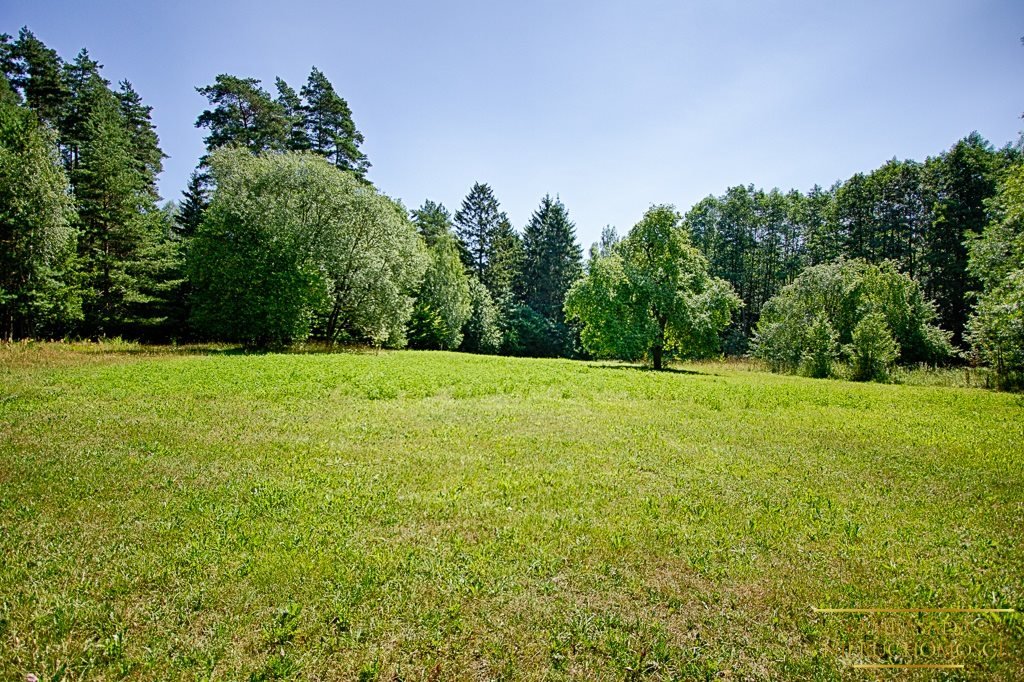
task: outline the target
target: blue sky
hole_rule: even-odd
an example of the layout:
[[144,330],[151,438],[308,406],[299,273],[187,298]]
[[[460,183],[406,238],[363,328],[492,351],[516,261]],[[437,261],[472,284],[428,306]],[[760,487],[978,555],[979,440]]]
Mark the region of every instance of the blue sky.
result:
[[521,228],[545,192],[562,196],[585,246],[609,223],[626,232],[652,203],[674,203],[683,211],[702,197],[736,184],[805,189],[876,167],[891,157],[924,159],[976,129],[998,146],[1018,138],[1024,106],[1024,3],[979,0],[908,2],[504,2],[172,2],[3,0],[0,30],[13,34],[24,24],[68,60],[84,45],[104,66],[107,79],[130,79],[152,107],[167,160],[160,187],[165,197],[176,199],[203,148],[203,132],[192,125],[206,103],[194,90],[222,73],[257,77],[270,87],[278,74],[298,89],[313,64],[323,70],[352,107],[372,164],[370,179],[411,208],[431,197],[454,210],[474,181],[489,182],[515,225]]

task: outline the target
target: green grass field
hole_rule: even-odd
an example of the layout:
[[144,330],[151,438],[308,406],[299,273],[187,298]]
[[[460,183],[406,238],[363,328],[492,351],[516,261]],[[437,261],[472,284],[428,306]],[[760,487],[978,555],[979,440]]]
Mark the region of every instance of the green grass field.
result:
[[[979,389],[857,384],[771,375],[741,365],[701,364],[659,374],[620,364],[410,352],[245,355],[215,350],[33,344],[0,346],[0,680],[84,679],[911,679],[1020,679],[1024,672],[1024,626],[1019,614],[893,614],[882,616],[814,613],[811,607],[1024,608],[1024,399]],[[964,670],[863,671],[849,664],[965,664]]]

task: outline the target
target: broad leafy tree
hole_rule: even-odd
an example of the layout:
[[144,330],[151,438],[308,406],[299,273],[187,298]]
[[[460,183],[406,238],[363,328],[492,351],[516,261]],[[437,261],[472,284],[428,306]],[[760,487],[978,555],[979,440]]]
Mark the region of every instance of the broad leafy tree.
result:
[[463,328],[463,338],[460,350],[474,353],[491,354],[499,352],[502,346],[503,338],[501,326],[501,311],[488,290],[476,277],[470,276],[468,280],[470,299],[470,314]]
[[463,267],[455,239],[449,234],[443,234],[428,249],[428,265],[418,291],[409,326],[409,343],[415,348],[449,350],[457,350],[463,339],[463,328],[472,313],[469,281]]
[[238,148],[219,151],[210,160],[216,187],[210,205],[189,250],[189,273],[194,289],[193,323],[210,337],[263,346],[280,345],[315,335],[329,341],[350,341],[392,346],[404,346],[406,325],[413,308],[413,295],[427,265],[423,244],[409,220],[405,208],[314,154],[294,152],[254,156]]
[[1024,165],[1017,165],[1007,175],[993,204],[996,217],[979,236],[969,241],[969,271],[980,284],[976,307],[967,325],[967,335],[974,353],[993,367],[1000,382],[1004,384],[1021,383],[1024,378]]
[[595,356],[634,360],[647,357],[655,369],[662,369],[665,356],[694,357],[718,351],[718,335],[729,323],[732,314],[742,303],[727,282],[709,274],[707,261],[691,243],[680,217],[672,206],[652,206],[624,240],[613,246],[611,255],[591,261],[587,274],[570,289],[566,304],[566,314],[582,323],[581,337],[584,347]]
[[[905,363],[943,360],[953,355],[948,334],[935,325],[936,314],[934,304],[927,300],[917,282],[899,271],[894,263],[887,261],[875,266],[862,260],[849,260],[809,267],[764,306],[754,340],[755,355],[765,360],[776,371],[797,371],[811,356],[821,358],[821,336],[834,336],[836,342],[847,348],[856,348],[854,331],[865,316],[875,313],[881,315],[888,333],[892,334],[899,350],[895,359]],[[876,341],[881,335],[873,321],[865,330],[865,340]],[[821,329],[823,317],[827,323],[828,335]]]
[[4,83],[0,83],[0,337],[6,340],[45,335],[51,331],[66,331],[80,315],[80,304],[74,291],[66,283],[75,249],[74,214],[67,179],[57,151],[55,134],[47,126],[41,125],[33,112],[18,105],[14,96]]

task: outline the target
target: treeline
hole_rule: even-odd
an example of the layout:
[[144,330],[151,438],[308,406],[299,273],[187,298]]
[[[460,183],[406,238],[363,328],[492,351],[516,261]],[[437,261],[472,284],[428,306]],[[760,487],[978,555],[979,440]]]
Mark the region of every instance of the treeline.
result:
[[79,336],[92,337],[120,335],[153,339],[168,338],[184,321],[181,246],[172,214],[158,207],[157,181],[164,157],[148,108],[129,82],[122,80],[115,89],[101,74],[101,66],[84,50],[67,63],[25,28],[16,39],[0,35],[0,136],[2,140],[2,275],[0,302],[3,338]]
[[981,233],[992,217],[989,205],[1007,172],[1022,161],[1019,150],[1009,146],[996,150],[975,132],[946,151],[923,162],[892,160],[870,173],[859,173],[826,189],[816,185],[808,193],[767,191],[748,186],[734,186],[718,197],[710,196],[695,205],[684,217],[697,246],[708,256],[712,272],[730,282],[745,302],[728,335],[727,348],[732,353],[745,353],[765,303],[808,267],[841,259],[860,259],[876,265],[890,260],[898,270],[918,281],[926,298],[936,303],[939,325],[952,333],[954,344],[963,345],[965,327],[979,283],[968,271],[968,239]]
[[585,263],[568,210],[557,197],[545,196],[521,232],[512,225],[490,185],[477,182],[454,212],[430,200],[411,212],[367,181],[368,160],[349,105],[316,67],[298,90],[277,77],[272,94],[256,79],[223,74],[196,90],[209,101],[194,123],[204,131],[206,148],[180,200],[159,206],[156,184],[164,158],[148,107],[128,81],[112,86],[85,49],[68,63],[24,28],[17,37],[0,36],[0,241],[0,312],[4,339],[121,336],[152,341],[215,339],[269,347],[308,339],[537,356],[666,357],[722,352],[759,354],[779,369],[829,375],[841,356],[863,377],[880,377],[891,361],[948,361],[969,355],[1005,374],[1021,370],[1024,326],[1021,316],[1020,147],[995,148],[975,133],[925,162],[893,160],[873,171],[803,193],[738,186],[702,200],[681,217],[671,206],[654,207],[622,240],[608,227]]
[[[358,342],[550,356],[576,354],[574,332],[566,326],[562,309],[566,291],[582,269],[582,254],[565,206],[546,196],[521,235],[514,229],[488,185],[476,184],[454,216],[430,200],[409,215],[400,203],[380,194],[364,177],[370,166],[348,104],[315,66],[299,90],[277,77],[273,95],[256,79],[223,74],[197,90],[210,104],[196,119],[207,148],[179,201],[159,207],[156,183],[164,157],[148,108],[128,81],[114,89],[85,49],[67,63],[26,28],[16,37],[0,36],[4,211],[2,309],[4,339],[121,336],[155,341],[216,338],[270,346],[312,338],[335,342]],[[311,255],[326,239],[308,219],[335,220],[334,249],[347,242],[349,250]],[[388,304],[353,286],[358,279],[395,285]],[[334,175],[301,155],[317,156],[353,181]],[[228,150],[279,154],[260,163]],[[392,281],[367,263],[390,264]],[[412,248],[402,231],[420,235],[421,247]],[[290,238],[289,248],[303,254],[279,251]]]

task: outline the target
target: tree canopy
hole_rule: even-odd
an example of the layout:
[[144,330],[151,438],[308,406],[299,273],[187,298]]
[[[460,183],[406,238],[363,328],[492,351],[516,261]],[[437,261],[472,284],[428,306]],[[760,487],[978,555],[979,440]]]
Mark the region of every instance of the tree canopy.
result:
[[[754,354],[779,371],[797,371],[808,358],[821,351],[820,335],[828,334],[854,355],[856,328],[867,316],[877,314],[865,328],[863,338],[876,338],[886,333],[892,335],[896,350],[892,359],[906,363],[943,360],[953,353],[948,333],[935,326],[936,313],[934,304],[927,300],[917,282],[899,271],[895,263],[888,260],[877,266],[861,260],[842,260],[837,262],[809,267],[764,305],[754,340]],[[879,374],[873,370],[868,373],[874,376]]]
[[426,266],[423,244],[408,219],[404,207],[363,184],[352,174],[339,170],[317,155],[301,152],[254,155],[240,148],[219,150],[209,160],[216,185],[208,211],[193,240],[188,268],[193,286],[193,320],[198,329],[211,336],[261,346],[278,345],[304,339],[313,334],[328,341],[349,340],[401,347],[405,342],[405,326],[412,310],[414,291]]
[[587,350],[597,356],[633,360],[647,357],[655,369],[662,369],[664,356],[697,357],[716,352],[719,346],[719,333],[729,322],[732,314],[742,304],[727,282],[709,275],[707,261],[691,243],[680,216],[671,205],[653,206],[623,240],[612,246],[610,255],[593,258],[586,273],[569,292],[565,307],[567,315],[580,321],[582,343]]

